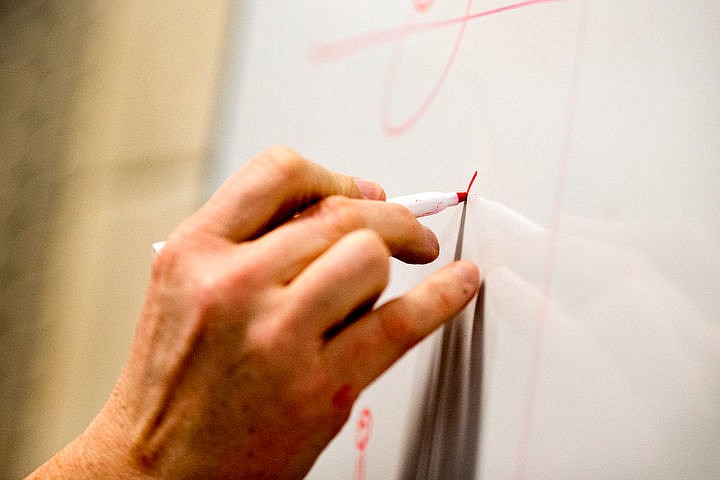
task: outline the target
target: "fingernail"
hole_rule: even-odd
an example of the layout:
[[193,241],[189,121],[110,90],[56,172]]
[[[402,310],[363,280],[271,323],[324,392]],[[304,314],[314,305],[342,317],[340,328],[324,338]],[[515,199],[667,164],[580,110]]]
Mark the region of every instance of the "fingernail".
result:
[[384,199],[384,191],[381,186],[374,181],[369,179],[353,178],[354,181],[360,191],[362,196],[366,199],[375,200],[380,200]]
[[477,268],[474,264],[464,261],[460,261],[455,264],[453,268],[453,273],[460,278],[465,282],[469,284],[475,285],[479,285],[479,272]]

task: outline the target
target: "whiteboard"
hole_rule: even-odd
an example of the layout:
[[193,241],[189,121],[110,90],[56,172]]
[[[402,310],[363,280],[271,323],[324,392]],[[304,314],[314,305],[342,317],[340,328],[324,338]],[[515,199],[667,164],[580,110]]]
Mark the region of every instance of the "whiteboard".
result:
[[316,463],[308,478],[654,479],[720,479],[720,1],[581,0],[529,1],[497,0],[380,0],[361,2],[310,0],[300,2],[248,1],[238,10],[217,139],[214,185],[265,146],[283,143],[331,169],[379,181],[390,196],[428,190],[461,191],[474,170],[480,172],[465,210],[456,207],[423,221],[435,230],[443,246],[439,260],[423,268],[394,263],[387,298],[401,294],[457,254],[477,262],[484,274],[483,294],[453,324],[421,344],[362,394],[348,423]]

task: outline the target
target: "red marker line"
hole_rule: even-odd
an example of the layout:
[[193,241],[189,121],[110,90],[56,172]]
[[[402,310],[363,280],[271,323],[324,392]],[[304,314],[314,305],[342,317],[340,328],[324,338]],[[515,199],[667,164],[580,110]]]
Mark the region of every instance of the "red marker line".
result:
[[311,50],[310,56],[314,60],[321,63],[326,63],[339,60],[357,53],[368,48],[390,42],[408,36],[462,23],[481,18],[542,3],[566,1],[564,0],[528,0],[521,2],[481,12],[465,15],[458,17],[386,29],[362,34],[335,42],[321,43],[314,46]]
[[356,428],[355,435],[355,444],[358,451],[358,455],[356,461],[353,479],[355,480],[365,480],[367,455],[367,446],[372,432],[373,418],[370,409],[364,408],[361,412]]

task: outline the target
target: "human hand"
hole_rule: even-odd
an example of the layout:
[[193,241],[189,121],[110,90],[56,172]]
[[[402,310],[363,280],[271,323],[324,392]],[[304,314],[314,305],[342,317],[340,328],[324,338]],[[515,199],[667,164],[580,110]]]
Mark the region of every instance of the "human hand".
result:
[[438,244],[434,235],[401,206],[384,202],[384,192],[376,184],[329,172],[285,148],[275,147],[260,154],[231,177],[202,209],[175,229],[153,263],[152,276],[130,356],[109,401],[87,431],[55,460],[68,471],[87,462],[85,472],[102,472],[104,477],[215,478],[301,478],[345,422],[359,393],[413,345],[460,311],[475,293],[479,282],[476,266],[462,261],[443,268],[402,297],[374,307],[388,281],[390,255],[411,263],[425,263],[437,258]]

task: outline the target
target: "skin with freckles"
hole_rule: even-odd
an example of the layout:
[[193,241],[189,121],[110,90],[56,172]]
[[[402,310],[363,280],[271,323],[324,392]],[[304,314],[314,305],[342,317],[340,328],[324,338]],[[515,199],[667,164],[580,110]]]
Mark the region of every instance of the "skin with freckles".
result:
[[405,295],[377,307],[375,303],[388,283],[390,256],[412,263],[426,263],[438,257],[437,238],[401,206],[384,202],[385,194],[377,184],[328,171],[284,147],[272,147],[256,156],[224,183],[206,205],[175,229],[154,261],[150,283],[129,358],[106,405],[85,432],[28,478],[152,478],[301,479],[346,421],[359,393],[417,342],[460,311],[477,291],[479,275],[474,265],[460,261],[439,270]]

